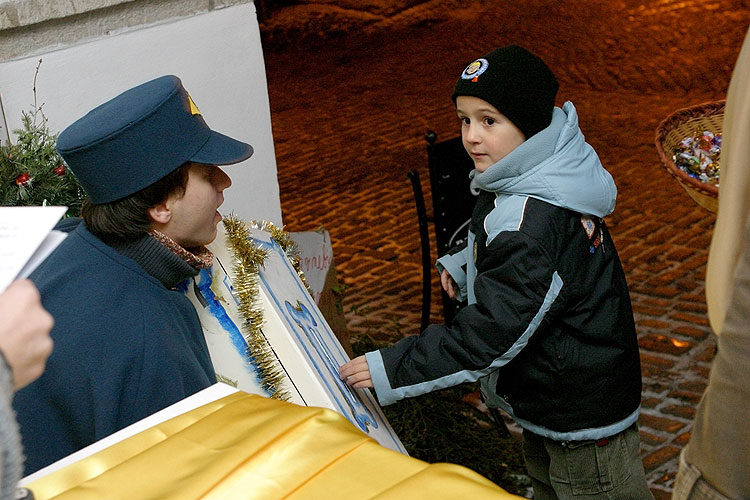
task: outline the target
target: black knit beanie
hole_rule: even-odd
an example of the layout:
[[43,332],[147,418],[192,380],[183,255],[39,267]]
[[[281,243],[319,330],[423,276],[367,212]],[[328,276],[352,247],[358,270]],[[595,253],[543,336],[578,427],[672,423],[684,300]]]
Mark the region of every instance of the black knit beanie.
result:
[[516,45],[509,45],[495,50],[469,64],[464,70],[456,83],[452,98],[454,105],[458,96],[473,96],[487,101],[517,126],[524,134],[527,139],[547,127],[551,122],[558,82],[551,71],[540,58],[523,48]]

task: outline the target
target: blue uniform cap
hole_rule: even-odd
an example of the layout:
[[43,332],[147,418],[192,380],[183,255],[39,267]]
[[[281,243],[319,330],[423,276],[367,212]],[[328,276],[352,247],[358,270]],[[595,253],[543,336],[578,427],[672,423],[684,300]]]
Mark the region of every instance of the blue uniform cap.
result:
[[177,76],[167,75],[136,86],[94,109],[65,129],[58,137],[56,148],[75,175],[93,203],[100,204],[115,201],[133,194],[161,179],[187,162],[220,165],[233,164],[249,158],[253,152],[252,146],[211,130]]

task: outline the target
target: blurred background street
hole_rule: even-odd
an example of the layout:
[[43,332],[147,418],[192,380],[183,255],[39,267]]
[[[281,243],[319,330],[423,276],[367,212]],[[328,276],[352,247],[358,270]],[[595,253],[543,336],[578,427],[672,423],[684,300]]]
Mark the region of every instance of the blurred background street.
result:
[[[516,42],[543,57],[560,81],[558,105],[569,99],[578,109],[581,128],[614,178],[619,190],[617,209],[607,220],[629,280],[641,348],[644,380],[641,424],[642,452],[649,482],[657,500],[669,498],[680,449],[687,441],[695,407],[704,388],[716,346],[707,322],[704,292],[705,265],[715,216],[693,202],[661,165],[654,143],[654,132],[661,120],[677,109],[724,98],[735,61],[750,20],[750,2],[736,0],[696,1],[657,0],[575,1],[528,0],[523,2],[480,0],[323,0],[302,2],[265,2],[261,24],[285,230],[310,231],[322,227],[330,232],[339,280],[345,287],[343,306],[348,329],[353,341],[367,335],[382,341],[419,331],[421,303],[420,241],[412,189],[406,175],[411,168],[420,172],[428,209],[431,213],[425,134],[431,128],[443,140],[460,134],[450,96],[455,80],[468,62],[500,46]],[[442,321],[438,276],[433,276],[432,322]]]

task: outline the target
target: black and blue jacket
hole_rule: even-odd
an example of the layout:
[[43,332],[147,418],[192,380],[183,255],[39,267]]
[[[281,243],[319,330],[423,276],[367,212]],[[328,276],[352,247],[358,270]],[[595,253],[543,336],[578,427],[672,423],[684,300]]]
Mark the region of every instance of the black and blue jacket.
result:
[[448,269],[469,304],[458,312],[451,325],[432,325],[419,335],[408,337],[388,348],[366,354],[376,394],[381,405],[465,382],[480,380],[487,404],[503,408],[525,429],[559,441],[597,439],[619,433],[638,419],[641,389],[639,352],[629,294],[622,266],[603,218],[614,210],[616,191],[613,181],[580,131],[573,103],[555,109],[551,125],[528,140],[484,172],[472,171],[472,187],[478,194],[465,249],[439,259],[438,270]]

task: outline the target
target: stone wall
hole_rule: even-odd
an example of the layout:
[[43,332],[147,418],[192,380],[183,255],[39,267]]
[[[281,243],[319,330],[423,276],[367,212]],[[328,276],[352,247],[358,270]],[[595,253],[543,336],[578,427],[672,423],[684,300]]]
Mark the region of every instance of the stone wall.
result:
[[0,141],[13,141],[13,131],[21,129],[21,117],[33,102],[43,106],[50,132],[58,133],[84,113],[128,88],[164,74],[179,76],[213,129],[254,145],[255,155],[245,162],[250,168],[233,167],[229,172],[234,186],[225,194],[224,213],[233,212],[242,218],[267,220],[281,226],[282,221],[264,61],[256,10],[253,0],[9,0],[0,2]]
[[240,4],[252,3],[252,0],[86,0],[64,1],[36,0],[12,0],[0,3],[0,62],[37,54],[57,48],[123,31],[208,12]]

